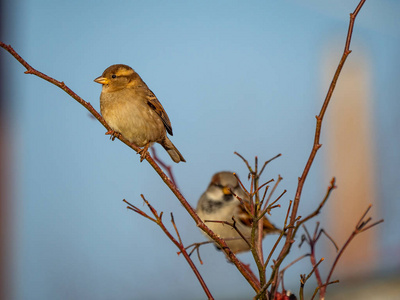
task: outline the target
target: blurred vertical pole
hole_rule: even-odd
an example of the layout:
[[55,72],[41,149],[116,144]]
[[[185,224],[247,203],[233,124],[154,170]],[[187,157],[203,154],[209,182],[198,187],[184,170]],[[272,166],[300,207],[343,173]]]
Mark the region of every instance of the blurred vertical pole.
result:
[[[372,86],[369,61],[355,45],[353,51],[349,57],[341,74],[327,115],[325,137],[323,142],[326,160],[326,178],[336,176],[338,188],[334,191],[325,212],[328,222],[328,231],[340,248],[354,229],[357,222],[370,204],[375,204],[376,188],[376,173],[372,118]],[[337,268],[336,276],[348,277],[365,276],[370,275],[377,263],[377,231],[373,229],[358,236],[353,240],[341,259]],[[338,63],[340,50],[334,46],[329,54],[336,53],[327,57],[324,66],[324,86],[327,86]],[[374,205],[371,211],[373,218],[376,219],[378,207]],[[333,250],[329,254],[330,258],[336,256],[333,247],[328,247]]]
[[[6,93],[4,84],[5,80],[5,65],[4,61],[5,53],[3,50],[0,56],[0,299],[10,299],[11,290],[10,261],[10,227],[9,194],[10,172],[9,158],[8,135],[6,123],[8,117],[6,111],[7,109],[5,93]],[[4,7],[4,1],[0,0],[0,40],[3,41],[5,24],[4,23],[5,16]]]

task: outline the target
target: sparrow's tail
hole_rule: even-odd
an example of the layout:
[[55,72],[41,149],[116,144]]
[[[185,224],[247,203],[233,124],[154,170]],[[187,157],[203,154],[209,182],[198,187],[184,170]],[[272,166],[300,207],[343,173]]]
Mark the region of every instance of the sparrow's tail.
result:
[[165,137],[160,144],[161,144],[170,156],[173,161],[177,163],[181,162],[186,162],[182,155],[172,142],[170,141],[168,137]]

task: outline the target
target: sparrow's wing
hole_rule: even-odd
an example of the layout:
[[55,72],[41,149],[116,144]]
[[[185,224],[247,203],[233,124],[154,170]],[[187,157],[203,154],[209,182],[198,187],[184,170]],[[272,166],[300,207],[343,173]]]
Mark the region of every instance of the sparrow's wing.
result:
[[[246,205],[244,206],[241,202],[238,207],[239,209],[238,213],[239,221],[247,226],[251,227],[252,225],[252,219],[250,215],[249,215],[247,211],[250,211],[250,204],[247,200],[242,202]],[[263,217],[262,222],[263,220],[263,224],[264,234],[276,233],[280,233],[282,231],[281,230],[277,228],[265,217]]]
[[[239,221],[248,227],[251,227],[252,225],[252,219],[250,215],[249,216],[248,211],[250,211],[250,204],[248,201],[244,200],[238,204],[238,217]],[[244,202],[245,206],[243,204]]]
[[281,233],[279,232],[283,231],[277,228],[265,217],[263,219],[263,224],[264,234],[277,233]]
[[163,122],[168,133],[172,136],[173,134],[171,123],[167,114],[161,104],[158,100],[157,98],[151,90],[148,90],[148,94],[146,95],[147,103],[151,109],[153,109],[160,117]]

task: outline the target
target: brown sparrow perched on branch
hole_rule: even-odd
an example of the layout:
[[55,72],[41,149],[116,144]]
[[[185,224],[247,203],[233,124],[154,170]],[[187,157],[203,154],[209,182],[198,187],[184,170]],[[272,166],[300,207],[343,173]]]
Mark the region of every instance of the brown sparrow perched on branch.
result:
[[[233,224],[232,216],[236,222],[235,226],[250,243],[252,221],[251,217],[241,203],[235,196],[240,197],[244,203],[249,204],[249,200],[248,196],[239,184],[237,179],[232,172],[219,172],[214,175],[207,189],[199,199],[196,211],[199,217],[204,221],[208,220],[219,221],[225,221]],[[235,253],[251,250],[246,242],[233,227],[226,224],[211,222],[206,222],[206,225],[215,233],[225,240],[229,248]],[[281,233],[281,230],[272,225],[266,217],[263,217],[263,235],[274,233]]]
[[140,147],[145,147],[139,151],[141,157],[141,162],[145,158],[148,148],[155,142],[161,144],[168,153],[174,162],[186,161],[178,150],[168,138],[166,132],[173,136],[171,124],[167,114],[162,106],[154,94],[148,87],[141,78],[131,67],[121,64],[117,64],[109,67],[104,71],[102,75],[93,81],[102,84],[102,90],[100,98],[100,107],[101,113],[107,123],[111,127],[112,131],[106,133],[114,136],[119,133],[130,142]]

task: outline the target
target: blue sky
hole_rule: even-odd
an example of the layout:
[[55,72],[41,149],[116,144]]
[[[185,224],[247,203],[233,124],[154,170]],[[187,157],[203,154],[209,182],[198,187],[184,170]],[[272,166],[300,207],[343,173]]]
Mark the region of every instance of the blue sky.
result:
[[[171,119],[174,135],[171,139],[187,160],[186,164],[174,165],[174,172],[182,192],[194,207],[214,172],[231,169],[245,178],[247,169],[232,152],[237,151],[252,161],[256,154],[262,162],[282,152],[283,157],[270,164],[265,180],[282,175],[284,180],[279,189],[289,190],[285,202],[293,198],[297,181],[310,151],[315,121],[327,87],[322,85],[321,68],[324,46],[333,39],[338,40],[337,61],[341,54],[348,25],[348,16],[359,1],[279,1],[167,1],[19,1],[8,3],[5,41],[35,68],[65,83],[98,110],[101,87],[92,81],[111,64],[122,63],[132,66],[157,96]],[[40,79],[23,73],[24,68],[2,50],[10,76],[7,85],[7,97],[10,103],[10,132],[14,154],[14,183],[13,222],[15,226],[13,269],[14,299],[158,299],[162,296],[173,299],[204,298],[203,292],[185,261],[176,255],[176,249],[155,225],[125,209],[124,199],[141,206],[141,192],[160,211],[173,211],[185,244],[205,240],[178,202],[146,162],[139,163],[139,157],[119,141],[112,142],[104,135],[105,129],[78,104],[59,89]],[[356,22],[353,44],[367,52],[372,61],[377,144],[380,160],[379,173],[389,178],[378,183],[382,202],[395,201],[400,195],[398,184],[400,160],[395,149],[399,149],[398,129],[399,111],[397,91],[399,72],[399,4],[395,1],[367,2]],[[216,298],[248,298],[251,290],[235,269],[209,245],[202,250],[205,265],[198,267]],[[301,207],[301,214],[310,211],[319,202],[328,184],[321,179],[321,155],[306,183],[304,197],[313,200]],[[382,230],[400,226],[394,212],[399,212],[399,204],[381,209],[386,221]],[[381,248],[399,249],[399,238],[383,236]],[[305,273],[306,264],[297,268],[287,284],[293,289],[298,288],[298,273]],[[282,208],[271,219],[278,225],[285,212]],[[169,161],[162,148],[156,145],[159,156]],[[251,257],[246,254],[240,257],[248,262]],[[391,147],[379,147],[390,143]]]

